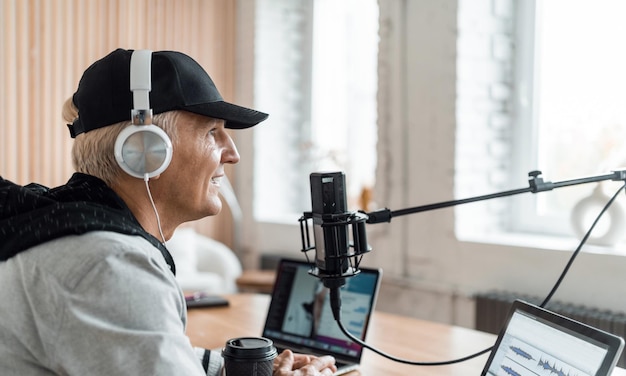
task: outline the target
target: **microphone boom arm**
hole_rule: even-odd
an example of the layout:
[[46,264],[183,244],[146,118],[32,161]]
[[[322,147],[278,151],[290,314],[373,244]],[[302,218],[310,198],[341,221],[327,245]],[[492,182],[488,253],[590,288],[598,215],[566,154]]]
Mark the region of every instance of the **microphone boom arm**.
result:
[[[305,254],[311,250],[316,250],[316,258],[323,258],[325,262],[334,263],[345,266],[332,271],[316,266],[308,273],[323,280],[325,285],[330,291],[330,305],[334,319],[343,333],[354,342],[391,360],[411,365],[432,366],[454,364],[476,357],[490,351],[492,347],[458,359],[439,362],[416,362],[394,357],[368,345],[363,341],[350,333],[343,325],[341,321],[341,309],[340,288],[344,283],[345,278],[358,274],[358,267],[363,254],[371,251],[366,239],[365,228],[365,223],[370,224],[390,222],[392,217],[400,216],[496,198],[526,193],[535,193],[547,191],[563,187],[609,180],[626,182],[626,170],[617,170],[607,174],[555,182],[544,181],[540,170],[528,172],[529,187],[525,188],[506,191],[463,199],[448,201],[392,211],[386,208],[368,213],[363,211],[353,212],[342,211],[338,214],[317,214],[317,224],[312,224],[315,214],[311,212],[304,212],[300,219],[302,250]],[[346,250],[341,247],[342,252],[334,252],[328,253],[326,249],[326,233],[319,245],[311,243],[309,229],[311,225],[315,228],[331,234],[329,245],[332,250],[341,248],[333,245],[340,239],[342,243],[346,236],[334,236],[352,227],[352,235],[353,241]],[[541,306],[545,306],[558,287],[585,241],[606,209],[613,201],[621,190],[626,189],[626,183],[615,194],[598,216],[585,236],[552,290]]]
[[373,224],[385,222],[390,222],[392,217],[400,216],[438,209],[474,202],[515,195],[525,193],[535,193],[547,191],[563,187],[569,186],[609,180],[618,181],[626,181],[626,170],[616,170],[609,174],[606,174],[554,182],[544,181],[542,175],[541,171],[536,170],[528,173],[529,179],[529,187],[519,189],[511,190],[464,199],[454,200],[397,210],[393,211],[387,208],[382,209],[367,213],[368,218],[366,222],[369,224]]

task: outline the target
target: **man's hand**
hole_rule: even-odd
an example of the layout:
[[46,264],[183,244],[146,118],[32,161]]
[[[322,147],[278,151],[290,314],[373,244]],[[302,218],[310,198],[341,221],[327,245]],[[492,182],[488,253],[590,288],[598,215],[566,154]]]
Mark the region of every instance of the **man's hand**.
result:
[[335,363],[335,359],[331,356],[326,356],[318,357],[301,354],[295,354],[289,350],[285,350],[274,360],[273,367],[273,376],[332,376],[336,370]]

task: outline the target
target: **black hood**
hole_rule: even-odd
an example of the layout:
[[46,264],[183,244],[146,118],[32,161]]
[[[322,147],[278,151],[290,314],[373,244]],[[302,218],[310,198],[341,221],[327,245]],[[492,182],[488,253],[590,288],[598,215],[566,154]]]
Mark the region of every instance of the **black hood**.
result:
[[171,269],[175,273],[174,261],[165,246],[157,239],[144,230],[121,198],[100,179],[86,174],[75,173],[65,185],[50,189],[37,184],[21,186],[0,177],[0,261],[4,261],[25,250],[45,242],[68,235],[77,235],[92,231],[108,231],[141,236],[160,250]]

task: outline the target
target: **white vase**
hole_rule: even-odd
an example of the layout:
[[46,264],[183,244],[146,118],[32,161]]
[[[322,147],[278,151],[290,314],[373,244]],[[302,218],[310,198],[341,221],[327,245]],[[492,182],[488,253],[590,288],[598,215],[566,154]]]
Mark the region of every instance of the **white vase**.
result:
[[[616,199],[603,215],[596,227],[588,238],[587,243],[592,244],[606,246],[610,246],[614,245],[624,238],[624,234],[626,221],[622,205]],[[576,235],[581,238],[586,234],[596,217],[611,198],[603,192],[602,184],[598,184],[589,196],[583,198],[573,208],[571,214],[571,224]]]

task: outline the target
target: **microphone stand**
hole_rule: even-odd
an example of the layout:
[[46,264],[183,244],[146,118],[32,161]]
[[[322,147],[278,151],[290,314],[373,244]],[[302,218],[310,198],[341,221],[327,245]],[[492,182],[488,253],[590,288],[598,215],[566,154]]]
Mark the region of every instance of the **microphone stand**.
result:
[[[448,201],[392,211],[386,208],[367,213],[359,212],[363,216],[357,222],[363,220],[367,223],[372,224],[388,222],[394,217],[444,208],[452,206],[525,193],[538,193],[568,186],[584,184],[609,180],[618,181],[624,181],[625,185],[620,188],[597,217],[571,258],[559,279],[541,305],[545,306],[557,289],[582,246],[604,212],[615,199],[620,191],[626,188],[626,170],[617,170],[607,174],[593,176],[555,182],[544,181],[541,171],[536,170],[528,173],[529,181],[529,187],[457,200]],[[455,364],[471,359],[491,351],[492,347],[488,348],[467,356],[453,360],[436,362],[418,362],[397,358],[372,347],[353,335],[346,329],[341,320],[341,303],[339,285],[330,285],[330,302],[333,315],[341,331],[350,339],[356,343],[382,356],[394,361],[407,364],[421,366],[435,366]],[[358,251],[347,256],[357,258],[365,252],[369,252],[369,246],[365,245],[363,253]],[[316,247],[313,246],[304,247],[305,239],[303,234],[303,253]],[[306,214],[301,221],[306,219]]]
[[469,198],[442,202],[392,211],[386,208],[367,213],[368,218],[365,223],[373,224],[385,222],[390,222],[393,217],[433,210],[469,203],[525,193],[535,193],[547,191],[563,187],[569,186],[609,180],[617,181],[621,180],[626,182],[626,170],[616,170],[609,174],[599,175],[556,182],[543,181],[542,171],[535,170],[528,173],[529,179],[529,187]]

